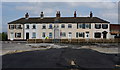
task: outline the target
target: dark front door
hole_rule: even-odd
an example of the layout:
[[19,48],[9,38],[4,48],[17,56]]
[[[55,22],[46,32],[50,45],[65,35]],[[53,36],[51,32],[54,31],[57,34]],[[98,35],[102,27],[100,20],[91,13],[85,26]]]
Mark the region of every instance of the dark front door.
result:
[[29,33],[26,33],[26,39],[29,39]]
[[103,38],[107,39],[106,38],[106,34],[103,34]]
[[106,39],[107,37],[107,33],[109,32],[106,31],[101,32],[103,33],[103,38]]

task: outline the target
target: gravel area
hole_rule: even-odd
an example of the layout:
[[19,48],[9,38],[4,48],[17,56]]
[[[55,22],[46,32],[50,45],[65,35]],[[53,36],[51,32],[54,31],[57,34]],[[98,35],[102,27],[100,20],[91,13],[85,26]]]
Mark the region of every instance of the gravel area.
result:
[[97,43],[93,44],[85,44],[87,43],[83,44],[85,43],[77,44],[64,44],[60,43],[56,44],[50,43],[45,43],[31,44],[33,43],[29,44],[25,42],[14,42],[6,41],[1,43],[3,44],[0,46],[1,49],[2,47],[2,50],[0,50],[0,55],[3,55],[9,53],[19,52],[28,51],[39,50],[43,50],[51,48],[65,48],[66,47],[76,49],[82,49],[82,48],[95,50],[103,53],[119,53],[119,48],[120,48],[119,44],[115,43],[116,44],[104,44],[100,43],[102,44]]

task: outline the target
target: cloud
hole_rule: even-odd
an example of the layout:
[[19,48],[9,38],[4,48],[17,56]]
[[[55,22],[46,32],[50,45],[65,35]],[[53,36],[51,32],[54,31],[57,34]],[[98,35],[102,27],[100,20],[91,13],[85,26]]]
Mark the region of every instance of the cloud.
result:
[[114,23],[118,23],[118,13],[112,12],[114,13],[108,12],[104,12],[103,14],[102,12],[100,16],[106,19],[107,20],[111,21],[112,25]]
[[[24,13],[28,12],[30,15],[31,16],[40,16],[40,12],[43,11],[45,16],[50,17],[55,16],[55,14],[57,10],[61,11],[61,16],[65,16],[70,17],[68,16],[73,16],[73,13],[76,9],[77,11],[77,16],[82,17],[88,17],[89,15],[89,11],[93,11],[95,18],[96,16],[109,21],[112,23],[117,23],[118,16],[117,12],[118,14],[118,6],[117,2],[16,2],[14,3],[15,2],[11,3],[3,4],[4,5],[2,6],[7,5],[7,9],[6,6],[4,9],[11,10],[11,9],[15,11],[13,12],[20,12],[16,14],[18,14],[17,16],[21,16],[21,14],[23,13]],[[9,20],[15,19],[19,17],[11,17]],[[10,14],[6,15],[4,12],[4,15],[8,16],[8,15],[12,16],[10,15],[16,15],[14,14]],[[9,12],[3,11],[7,13]],[[8,22],[7,20],[4,21]],[[98,0],[101,1],[103,0]],[[93,1],[95,0],[91,0]],[[20,15],[19,13],[21,13]]]
[[113,9],[117,8],[118,4],[117,2],[85,2],[81,3],[77,2],[79,3],[75,2],[67,2],[67,4],[73,6],[73,7],[82,6],[92,8],[106,9]]

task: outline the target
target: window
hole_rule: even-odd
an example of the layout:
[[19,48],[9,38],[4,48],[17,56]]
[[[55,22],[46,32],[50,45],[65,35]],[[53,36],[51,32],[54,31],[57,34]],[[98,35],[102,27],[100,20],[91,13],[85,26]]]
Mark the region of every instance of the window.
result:
[[59,28],[59,26],[60,25],[56,24],[55,23],[54,28]]
[[82,24],[78,24],[78,28],[82,28]]
[[86,29],[84,28],[89,28],[90,29],[91,28],[91,24],[87,24],[83,23],[85,24],[80,23],[80,25],[79,23],[77,27],[79,28]]
[[62,32],[61,35],[62,37],[66,37],[66,33],[64,32]]
[[61,28],[65,28],[65,24],[63,24],[62,23]]
[[34,31],[32,34],[32,38],[36,38],[36,33]]
[[84,32],[76,32],[76,36],[77,38],[80,37],[84,37]]
[[11,34],[14,34],[12,31]]
[[46,29],[46,25],[44,25],[43,24],[42,29]]
[[76,36],[78,39],[78,32],[76,32]]
[[85,24],[85,28],[89,28],[90,29],[91,28],[91,24]]
[[72,28],[72,24],[68,24],[68,28]]
[[43,32],[42,35],[43,39],[45,36],[45,32]]
[[36,25],[33,25],[33,29],[36,29]]
[[83,37],[83,33],[81,31],[79,34],[79,37]]
[[21,38],[21,33],[15,33],[15,37],[17,38]]
[[101,24],[95,24],[95,27],[96,29],[100,29],[101,28]]
[[100,32],[96,32],[94,36],[96,38],[101,38],[101,33]]
[[9,29],[14,29],[14,25],[9,25]]
[[49,33],[49,38],[52,38],[52,32]]
[[50,24],[49,27],[49,29],[52,29],[52,24]]
[[16,25],[16,29],[22,29],[21,25]]
[[85,24],[82,24],[82,28],[85,29]]
[[107,29],[108,28],[108,24],[102,24],[102,27],[103,29]]
[[69,34],[72,34],[72,32],[69,32]]
[[91,24],[89,24],[89,29],[91,29]]
[[26,25],[26,29],[29,29],[29,25]]

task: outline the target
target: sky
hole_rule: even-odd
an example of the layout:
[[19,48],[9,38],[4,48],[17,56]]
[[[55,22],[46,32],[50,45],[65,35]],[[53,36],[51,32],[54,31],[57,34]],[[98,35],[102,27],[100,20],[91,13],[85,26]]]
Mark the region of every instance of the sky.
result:
[[24,0],[12,0],[6,1],[8,0],[3,0],[2,3],[1,5],[0,3],[0,9],[2,9],[2,11],[0,15],[3,18],[1,19],[0,20],[1,22],[2,20],[2,29],[0,26],[0,30],[4,31],[2,32],[7,32],[7,23],[18,19],[24,17],[25,13],[28,12],[31,18],[32,17],[38,17],[40,16],[40,12],[43,11],[46,18],[47,17],[55,17],[56,11],[60,11],[61,13],[61,17],[73,17],[74,10],[75,11],[77,11],[77,17],[88,17],[91,10],[93,12],[93,16],[95,17],[99,17],[100,18],[108,21],[112,24],[117,24],[118,22],[118,0],[86,0],[88,1],[82,0],[64,0],[66,1],[60,0],[57,1],[53,0],[49,0],[49,2],[45,1],[47,0],[42,1],[44,0],[26,0],[28,1]]

